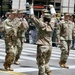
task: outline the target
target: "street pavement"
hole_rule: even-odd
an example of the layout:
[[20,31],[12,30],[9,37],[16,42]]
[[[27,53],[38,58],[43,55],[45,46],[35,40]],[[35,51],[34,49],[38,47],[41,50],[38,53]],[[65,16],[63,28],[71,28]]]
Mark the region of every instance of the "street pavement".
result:
[[[23,48],[23,50],[21,56],[19,60],[20,61],[20,65],[18,65],[12,64],[12,68],[15,70],[13,72],[9,71],[5,71],[3,65],[5,57],[5,45],[4,40],[0,39],[0,75],[38,75],[38,70],[36,62],[36,48],[37,46],[36,45],[24,43]],[[59,47],[53,47],[52,49],[52,53],[50,63],[50,67],[52,71],[52,75],[75,75],[75,50],[71,50],[70,53],[67,63],[68,64],[70,68],[68,69],[60,68],[59,64],[60,54],[61,52]]]

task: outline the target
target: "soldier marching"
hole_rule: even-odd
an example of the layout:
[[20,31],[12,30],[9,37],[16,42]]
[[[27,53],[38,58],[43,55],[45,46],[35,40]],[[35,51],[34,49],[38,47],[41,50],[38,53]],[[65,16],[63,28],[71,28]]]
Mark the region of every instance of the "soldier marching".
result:
[[[38,29],[38,33],[37,40],[36,45],[37,43],[37,52],[36,59],[39,71],[38,69],[38,75],[43,75],[48,74],[46,75],[51,75],[51,71],[49,66],[50,56],[51,58],[52,46],[52,33],[55,27],[56,29],[57,27],[56,34],[56,38],[59,45],[60,43],[60,46],[61,54],[59,63],[60,67],[64,68],[68,68],[70,67],[66,65],[66,64],[69,54],[71,48],[72,36],[74,28],[74,24],[70,19],[70,15],[68,13],[64,14],[64,16],[62,20],[59,20],[58,24],[57,22],[56,24],[57,19],[56,16],[56,12],[53,6],[54,5],[49,5],[50,10],[44,9],[42,11],[41,19],[40,17],[39,19],[35,17],[33,9],[33,7],[31,4],[30,9],[30,19],[34,24],[35,22],[35,25]],[[9,71],[13,71],[13,69],[11,67],[12,63],[16,64],[17,65],[21,64],[17,61],[21,58],[20,57],[23,47],[23,45],[25,37],[25,33],[28,29],[29,27],[27,22],[25,18],[23,18],[23,10],[19,10],[19,9],[17,10],[12,10],[9,12],[9,16],[7,16],[7,19],[3,21],[2,26],[0,30],[1,31],[5,33],[5,50],[6,52],[5,61],[3,65],[5,70]]]
[[72,37],[72,35],[74,27],[74,23],[68,19],[70,19],[70,14],[66,13],[64,15],[64,19],[61,20],[58,24],[59,27],[57,28],[59,28],[57,32],[59,31],[58,37],[59,35],[58,39],[59,38],[58,40],[60,44],[61,53],[59,65],[60,65],[60,67],[64,68],[68,68],[70,67],[66,65],[67,59],[68,59],[71,47]]

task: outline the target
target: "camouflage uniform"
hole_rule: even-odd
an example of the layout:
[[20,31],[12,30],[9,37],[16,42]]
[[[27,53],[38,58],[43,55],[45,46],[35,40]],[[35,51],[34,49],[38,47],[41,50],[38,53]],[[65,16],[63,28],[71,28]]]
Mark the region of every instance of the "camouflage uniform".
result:
[[24,23],[22,24],[18,27],[17,36],[18,36],[17,41],[18,48],[17,52],[18,52],[15,58],[15,59],[14,63],[17,64],[19,63],[16,63],[20,57],[22,50],[25,37],[25,33],[29,27],[27,22],[26,19],[22,18],[18,18],[20,22]]
[[55,20],[52,18],[49,24],[44,23],[46,22],[41,21],[41,19],[39,20],[37,19],[33,16],[31,16],[31,17],[33,21],[37,26],[38,27],[38,31],[37,44],[37,56],[36,60],[37,58],[37,63],[39,71],[39,74],[37,75],[45,75],[45,73],[48,75],[52,75],[50,74],[49,61],[51,56],[52,46],[52,41],[51,36],[52,38],[52,32],[54,28],[55,23],[54,25]]
[[20,21],[16,18],[15,18],[12,20],[9,19],[11,18],[7,18],[2,24],[3,30],[4,28],[5,38],[5,43],[6,55],[5,59],[4,66],[6,70],[11,70],[6,68],[9,67],[10,68],[12,63],[14,60],[17,53],[17,33],[18,25],[22,24],[20,23],[22,22],[18,22]]
[[[72,32],[74,27],[74,23],[71,22],[70,20],[62,20],[62,21],[60,21],[60,23],[59,23],[59,30],[58,30],[59,31],[58,33],[60,34],[58,36],[60,37],[60,49],[61,49],[61,57],[60,57],[60,62],[59,63],[61,67],[63,67],[63,68],[70,68],[69,67],[65,65],[67,61],[69,55],[70,49],[71,48],[71,41],[72,41]],[[60,30],[60,31],[59,30]]]
[[72,49],[75,49],[75,28],[74,26],[72,37]]

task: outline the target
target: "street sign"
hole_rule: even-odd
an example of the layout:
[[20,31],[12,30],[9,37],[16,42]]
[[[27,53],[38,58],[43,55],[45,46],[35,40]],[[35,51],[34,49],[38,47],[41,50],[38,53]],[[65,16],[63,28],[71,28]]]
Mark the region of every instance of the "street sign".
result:
[[12,9],[15,9],[26,10],[26,0],[12,0]]

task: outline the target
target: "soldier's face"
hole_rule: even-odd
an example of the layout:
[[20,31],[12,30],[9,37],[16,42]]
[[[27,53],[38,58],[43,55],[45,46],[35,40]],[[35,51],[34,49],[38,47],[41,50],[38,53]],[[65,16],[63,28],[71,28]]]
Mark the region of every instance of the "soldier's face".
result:
[[14,19],[15,17],[15,13],[10,13],[10,19]]
[[69,15],[65,15],[65,20],[69,20]]
[[18,18],[22,18],[23,17],[23,13],[18,13]]
[[44,17],[43,20],[44,18],[44,22],[50,22],[50,18],[48,18]]

